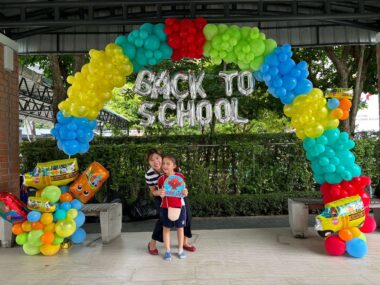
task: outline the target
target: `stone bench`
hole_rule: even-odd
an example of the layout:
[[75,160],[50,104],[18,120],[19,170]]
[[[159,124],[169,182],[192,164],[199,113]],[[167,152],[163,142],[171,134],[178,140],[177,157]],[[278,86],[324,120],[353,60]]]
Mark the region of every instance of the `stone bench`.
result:
[[[324,205],[322,199],[304,198],[288,198],[288,202],[289,222],[292,233],[294,237],[299,238],[308,238],[308,230],[309,210],[316,209],[320,210],[324,209]],[[380,199],[372,198],[369,206],[373,211],[374,218],[379,226],[380,224]]]
[[[101,236],[103,243],[108,243],[121,234],[122,224],[122,203],[102,203],[100,204],[84,204],[81,210],[82,210],[85,216],[96,216],[100,218]],[[13,225],[0,217],[0,245],[3,247],[11,247],[14,243],[14,239],[11,230]]]
[[98,204],[84,204],[81,210],[87,216],[96,216],[100,218],[101,236],[103,243],[108,243],[121,234],[122,224],[122,203],[100,203]]

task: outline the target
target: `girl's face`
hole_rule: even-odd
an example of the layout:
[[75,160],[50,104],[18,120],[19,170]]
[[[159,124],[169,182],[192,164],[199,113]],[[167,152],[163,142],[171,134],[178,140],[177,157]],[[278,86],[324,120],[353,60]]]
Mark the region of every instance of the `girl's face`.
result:
[[174,172],[175,167],[176,169],[176,165],[171,159],[167,158],[164,158],[162,164],[162,168],[165,173],[166,174]]
[[162,165],[162,157],[159,155],[155,153],[156,154],[152,154],[149,158],[149,163],[150,167],[151,167],[156,170],[160,170]]

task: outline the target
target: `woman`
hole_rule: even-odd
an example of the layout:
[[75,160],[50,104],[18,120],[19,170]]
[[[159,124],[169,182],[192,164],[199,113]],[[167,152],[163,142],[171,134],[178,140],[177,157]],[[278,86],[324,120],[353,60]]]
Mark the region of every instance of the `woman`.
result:
[[[149,164],[150,168],[145,175],[146,182],[152,195],[154,196],[155,206],[156,204],[157,209],[160,209],[161,203],[161,199],[160,194],[162,197],[165,193],[165,190],[159,191],[158,188],[157,183],[160,176],[163,175],[162,166],[162,152],[157,149],[150,149],[146,155],[146,159]],[[187,197],[185,197],[185,203],[187,215],[186,220],[186,225],[184,229],[184,236],[185,234],[183,249],[189,251],[194,252],[196,251],[196,247],[188,242],[188,238],[192,238],[191,227],[191,222],[192,220],[189,203]],[[148,245],[148,252],[152,255],[158,255],[157,245],[157,241],[163,242],[163,225],[160,219],[156,223],[152,234],[152,238]]]

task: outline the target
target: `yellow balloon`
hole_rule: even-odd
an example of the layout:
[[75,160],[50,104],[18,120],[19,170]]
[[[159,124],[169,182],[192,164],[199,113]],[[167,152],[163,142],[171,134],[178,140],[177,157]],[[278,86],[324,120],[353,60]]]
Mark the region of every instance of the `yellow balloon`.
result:
[[75,219],[77,217],[78,213],[79,212],[75,209],[73,208],[67,211],[67,216],[72,219]]
[[43,213],[40,220],[42,224],[47,225],[52,223],[53,221],[53,215],[50,213]]
[[76,224],[74,220],[70,218],[65,218],[67,219],[57,221],[55,228],[56,233],[61,237],[65,238],[70,236],[75,232],[76,228]]
[[43,228],[44,232],[53,232],[54,234],[55,230],[55,223],[49,223],[51,224],[47,224],[44,228],[44,230]]
[[40,247],[40,251],[43,255],[48,256],[52,256],[58,253],[60,249],[60,245],[49,244],[45,244],[41,246]]
[[358,237],[363,233],[356,227],[352,227],[348,229],[351,231],[351,232],[354,238]]

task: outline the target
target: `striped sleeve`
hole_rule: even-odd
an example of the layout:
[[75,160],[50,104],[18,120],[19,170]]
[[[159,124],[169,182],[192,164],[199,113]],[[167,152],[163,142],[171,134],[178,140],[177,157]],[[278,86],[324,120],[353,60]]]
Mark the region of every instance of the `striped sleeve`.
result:
[[145,175],[146,184],[149,186],[155,186],[157,185],[157,181],[159,177],[159,174],[158,174],[154,171],[151,169],[147,171]]

